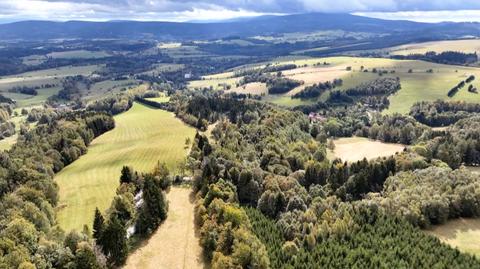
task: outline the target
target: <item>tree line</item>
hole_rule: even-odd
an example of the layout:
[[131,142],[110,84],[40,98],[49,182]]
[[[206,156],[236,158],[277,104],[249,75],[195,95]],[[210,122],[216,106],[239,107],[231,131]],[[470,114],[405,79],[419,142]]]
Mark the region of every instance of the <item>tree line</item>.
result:
[[113,128],[115,123],[110,116],[100,113],[77,112],[57,115],[54,121],[43,123],[39,123],[36,128],[19,137],[17,143],[8,151],[0,153],[0,220],[2,228],[0,234],[0,240],[2,247],[0,258],[0,267],[9,268],[91,268],[88,263],[84,263],[85,259],[96,258],[91,243],[86,239],[74,247],[69,244],[71,238],[65,236],[58,228],[54,209],[58,204],[58,187],[53,178],[54,174],[58,172],[85,153],[88,146],[93,138]]
[[476,53],[466,53],[455,51],[447,51],[439,53],[433,52],[435,51],[430,51],[423,54],[398,55],[392,56],[393,59],[410,60],[420,60],[432,62],[436,63],[456,65],[465,65],[472,64],[478,61],[478,57]]
[[302,91],[292,96],[292,98],[298,98],[303,99],[316,98],[320,96],[325,92],[329,90],[333,89],[337,87],[341,87],[343,84],[343,80],[339,79],[334,79],[332,82],[328,81],[323,83],[313,84],[315,85],[305,87]]
[[164,191],[169,188],[172,182],[165,164],[158,163],[153,172],[143,175],[136,172],[131,168],[126,165],[122,168],[116,195],[113,199],[110,208],[103,214],[97,207],[94,213],[93,229],[92,234],[95,244],[99,249],[97,255],[106,262],[99,266],[112,268],[123,265],[126,261],[130,250],[133,244],[138,240],[147,237],[152,234],[167,217],[168,205]]
[[438,100],[433,102],[429,102],[425,101],[416,103],[411,107],[409,114],[413,117],[418,121],[429,126],[434,127],[448,126],[453,124],[457,122],[462,119],[467,118],[480,113],[480,104],[470,103],[463,101],[448,101]]
[[[364,160],[350,164],[337,160],[331,161],[326,158],[326,137],[337,127],[330,122],[311,124],[303,114],[250,100],[235,100],[244,104],[237,107],[234,119],[214,106],[209,106],[209,111],[205,120],[214,119],[218,121],[210,139],[202,135],[197,135],[189,159],[189,166],[194,172],[194,183],[197,194],[196,218],[201,228],[201,243],[207,258],[214,267],[244,267],[264,268],[283,264],[301,268],[317,268],[321,266],[351,266],[357,261],[367,268],[379,264],[404,265],[412,267],[420,267],[461,265],[467,268],[475,268],[478,262],[472,256],[461,254],[428,235],[420,235],[421,222],[410,222],[409,215],[402,213],[406,210],[388,210],[389,198],[386,194],[390,182],[396,182],[403,174],[415,169],[436,178],[442,179],[427,167],[432,166],[448,167],[445,163],[424,157],[426,147],[402,153],[394,157],[370,161]],[[383,130],[373,124],[368,129],[372,128],[372,136],[378,136],[381,131],[384,140],[401,140],[407,143],[416,143],[429,134],[429,127],[420,127],[413,118],[396,115],[383,118],[374,115],[372,121],[386,122]],[[255,231],[266,225],[257,225],[245,208],[238,205],[254,207],[260,216],[273,222],[268,231],[270,237],[281,235],[282,239],[276,237],[273,248],[262,233]],[[206,106],[190,106],[191,98],[185,98],[183,104],[177,104],[176,109],[185,113],[199,114]],[[358,125],[348,130],[362,130],[361,121],[370,124],[369,116],[348,112]],[[377,260],[346,258],[362,256],[368,253],[381,253]],[[436,209],[427,205],[419,217],[432,216]],[[399,257],[394,247],[396,243],[409,250]],[[427,195],[428,183],[419,181],[415,184]],[[472,175],[459,173],[458,178],[468,183]],[[458,203],[463,207],[472,200]],[[335,109],[333,113],[347,113]],[[213,99],[230,98],[212,96]],[[242,247],[245,255],[239,255]],[[403,195],[408,199],[407,190]],[[276,248],[277,254],[271,253]],[[364,248],[358,249],[360,243]]]

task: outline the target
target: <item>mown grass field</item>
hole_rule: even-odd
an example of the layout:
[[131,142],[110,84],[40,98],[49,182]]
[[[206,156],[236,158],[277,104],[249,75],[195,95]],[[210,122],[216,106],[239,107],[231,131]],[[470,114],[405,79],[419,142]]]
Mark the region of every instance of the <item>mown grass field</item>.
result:
[[130,89],[140,84],[137,80],[133,79],[128,79],[126,80],[107,80],[98,82],[92,85],[90,89],[84,93],[86,95],[83,98],[90,101],[99,99],[106,95],[111,94],[118,93],[125,89]]
[[328,150],[328,158],[332,160],[338,158],[348,162],[355,162],[361,160],[365,158],[369,160],[374,159],[381,157],[386,157],[394,155],[398,152],[402,152],[405,147],[404,145],[388,143],[384,143],[379,141],[375,141],[370,139],[358,137],[354,137],[350,138],[342,138],[334,140],[335,147],[334,151]]
[[460,219],[452,220],[443,225],[435,226],[428,230],[426,232],[439,238],[443,242],[457,248],[461,251],[468,253],[473,254],[480,258],[480,219],[464,219]]
[[104,51],[98,51],[78,50],[74,50],[72,51],[54,52],[47,54],[48,57],[60,59],[92,59],[103,58],[107,57],[112,56],[111,54]]
[[194,218],[195,199],[191,189],[183,187],[172,187],[167,195],[169,206],[168,216],[164,223],[161,224],[157,231],[128,257],[126,264],[123,269],[135,269],[139,268],[146,269],[164,269],[179,268],[198,269],[205,268],[202,251],[199,238],[196,234]]
[[184,68],[185,66],[184,64],[164,63],[159,63],[161,64],[156,64],[152,70],[141,73],[142,74],[153,76],[157,76],[162,73],[165,72],[169,72],[178,71]]
[[[274,64],[288,64],[292,63],[302,67],[298,68],[295,72],[291,71],[284,73],[290,78],[306,80],[306,86],[334,78],[341,78],[345,84],[339,89],[347,89],[366,82],[379,78],[378,74],[372,73],[372,69],[389,71],[384,77],[400,77],[402,89],[390,98],[390,108],[384,113],[408,113],[411,106],[417,101],[433,101],[439,99],[464,100],[470,102],[480,103],[480,94],[469,93],[465,87],[452,98],[447,98],[447,91],[472,74],[478,78],[472,83],[475,87],[480,88],[480,68],[436,64],[422,61],[405,60],[405,61],[382,58],[338,57],[329,58],[311,58],[275,61]],[[218,85],[224,83],[230,84],[236,82],[231,77],[232,72],[207,76],[205,80],[191,82],[190,87],[199,86],[206,87],[211,86],[215,89],[219,89]],[[281,95],[270,95],[264,100],[282,105],[291,106],[316,102],[318,100],[291,100],[288,93]],[[346,67],[352,67],[351,71],[346,72]],[[362,66],[370,72],[361,71]],[[324,100],[326,96],[321,96],[319,100]],[[314,68],[313,64],[322,64]],[[322,65],[325,61],[329,65]],[[432,72],[427,72],[430,68]]]
[[61,227],[68,231],[72,229],[81,230],[85,223],[91,227],[95,206],[104,211],[108,208],[118,186],[121,168],[125,165],[131,166],[138,171],[150,171],[158,161],[165,162],[171,170],[177,169],[178,163],[186,157],[185,140],[188,136],[193,139],[196,130],[185,125],[171,113],[161,110],[156,110],[140,104],[136,103],[129,111],[115,117],[116,128],[94,140],[89,148],[88,153],[60,172],[55,178],[60,188],[60,200],[58,208],[58,220]]
[[54,95],[58,93],[61,89],[60,87],[55,87],[51,88],[48,88],[36,90],[38,91],[38,95],[34,96],[17,93],[8,93],[10,92],[0,93],[3,95],[14,100],[16,100],[18,107],[29,107],[43,104],[48,98],[49,97]]
[[169,102],[170,98],[171,97],[167,96],[163,95],[163,96],[152,98],[147,98],[148,100],[153,101],[159,103],[165,103]]
[[77,50],[73,50],[71,51],[53,52],[46,55],[30,55],[22,58],[24,64],[33,66],[38,65],[44,62],[49,58],[62,59],[95,59],[108,57],[113,55],[104,51],[99,51]]
[[474,173],[479,174],[480,174],[480,167],[467,167],[467,169]]
[[422,54],[427,52],[432,51],[439,53],[447,51],[459,51],[467,53],[472,53],[480,51],[480,39],[465,39],[463,40],[455,40],[437,41],[418,43],[409,44],[390,48],[389,50],[390,54],[397,55]]
[[[82,75],[87,76],[91,74],[102,67],[101,65],[89,65],[87,66],[71,66],[28,72],[16,75],[0,77],[0,94],[13,99],[16,100],[19,107],[27,107],[41,104],[49,97],[55,94],[60,90],[62,78],[69,76]],[[41,86],[47,84],[55,86],[53,87],[37,89],[38,95],[34,96],[16,93],[9,93],[8,90],[14,87],[24,86],[31,87]]]
[[[20,127],[21,123],[26,121],[26,116],[21,115],[10,118],[12,119],[9,120],[15,124],[15,129],[16,133],[13,135],[4,139],[0,140],[0,151],[9,150],[10,150],[17,141],[20,130]],[[32,124],[30,124],[30,128],[35,127],[36,123]],[[20,113],[20,109],[17,108],[15,112]]]

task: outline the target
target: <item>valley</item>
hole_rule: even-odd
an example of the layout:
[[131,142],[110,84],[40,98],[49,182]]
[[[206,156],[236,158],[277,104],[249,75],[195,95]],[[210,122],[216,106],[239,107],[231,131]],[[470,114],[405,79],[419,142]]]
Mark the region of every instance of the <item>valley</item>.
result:
[[93,220],[95,207],[104,210],[108,208],[115,194],[116,189],[119,184],[120,173],[122,166],[128,165],[139,171],[147,172],[153,169],[157,163],[165,162],[171,171],[178,171],[180,162],[186,157],[185,140],[193,137],[195,130],[186,126],[172,114],[164,111],[153,109],[137,103],[127,112],[119,115],[115,118],[116,126],[114,130],[105,134],[93,141],[88,153],[73,164],[67,167],[55,177],[55,181],[59,184],[60,190],[59,194],[58,217],[61,227],[67,230],[75,229],[80,232],[84,224],[90,226]]
[[[199,15],[249,11],[240,2],[228,4],[240,7],[233,10],[219,2],[212,11],[208,1],[199,10],[196,2],[184,2],[175,13],[175,21],[157,21],[158,1],[148,3],[152,9],[142,13],[155,21],[147,21],[140,16],[123,20],[143,5],[136,0],[119,3],[81,3],[91,11],[82,16],[116,14],[103,20],[39,21],[0,22],[0,268],[62,268],[67,269],[166,268],[262,269],[349,268],[480,268],[480,177],[480,111],[479,78],[480,22],[451,22],[431,23],[403,20],[384,20],[345,13],[318,12],[270,14],[268,7],[251,17],[202,21]],[[55,7],[58,3],[50,0],[44,6]],[[278,1],[269,1],[273,6],[284,6]],[[63,8],[76,4],[66,1]],[[114,14],[125,9],[128,13]]]
[[127,269],[132,268],[160,269],[181,268],[189,268],[196,269],[205,268],[202,255],[202,251],[197,234],[194,219],[194,198],[190,188],[186,187],[174,187],[168,192],[167,196],[169,203],[169,215],[166,220],[158,230],[145,242],[134,251],[129,258],[123,268]]

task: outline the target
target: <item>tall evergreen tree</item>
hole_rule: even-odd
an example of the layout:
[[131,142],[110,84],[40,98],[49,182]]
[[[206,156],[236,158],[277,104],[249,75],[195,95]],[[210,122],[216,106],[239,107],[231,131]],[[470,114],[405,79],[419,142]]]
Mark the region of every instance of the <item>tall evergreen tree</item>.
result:
[[100,246],[101,244],[101,237],[105,227],[104,220],[104,218],[102,214],[98,208],[96,208],[95,211],[95,213],[93,225],[93,238],[98,241],[97,242]]
[[131,183],[133,178],[131,169],[127,166],[123,166],[121,173],[120,182],[120,184],[129,183]]
[[142,208],[141,208],[139,217],[138,217],[136,230],[142,234],[147,234],[151,232],[157,228],[163,220],[165,220],[167,216],[167,203],[164,194],[159,186],[155,183],[155,179],[150,175],[145,177],[143,192],[143,196],[144,202]]
[[102,240],[103,244],[102,249],[104,253],[107,257],[109,263],[118,266],[124,264],[127,258],[128,254],[128,248],[126,234],[126,230],[118,218],[114,215],[109,221],[104,231],[102,236]]

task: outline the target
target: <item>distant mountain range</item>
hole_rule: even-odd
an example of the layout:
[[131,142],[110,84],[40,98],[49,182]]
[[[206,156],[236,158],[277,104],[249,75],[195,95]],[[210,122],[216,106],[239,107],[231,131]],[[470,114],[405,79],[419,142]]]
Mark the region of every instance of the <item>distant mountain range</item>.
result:
[[0,25],[0,40],[15,39],[35,40],[42,39],[79,38],[89,39],[102,38],[115,38],[172,40],[180,41],[193,40],[205,40],[223,38],[234,36],[243,37],[249,37],[259,35],[275,35],[296,32],[309,32],[329,30],[342,30],[350,32],[364,32],[382,34],[391,34],[414,33],[432,38],[432,36],[440,38],[455,38],[468,35],[480,36],[480,23],[441,23],[435,24],[406,21],[383,20],[347,14],[308,13],[304,14],[281,16],[265,16],[236,21],[205,23],[148,22],[128,21],[95,22],[75,21],[62,22],[42,21],[26,21],[4,24]]

